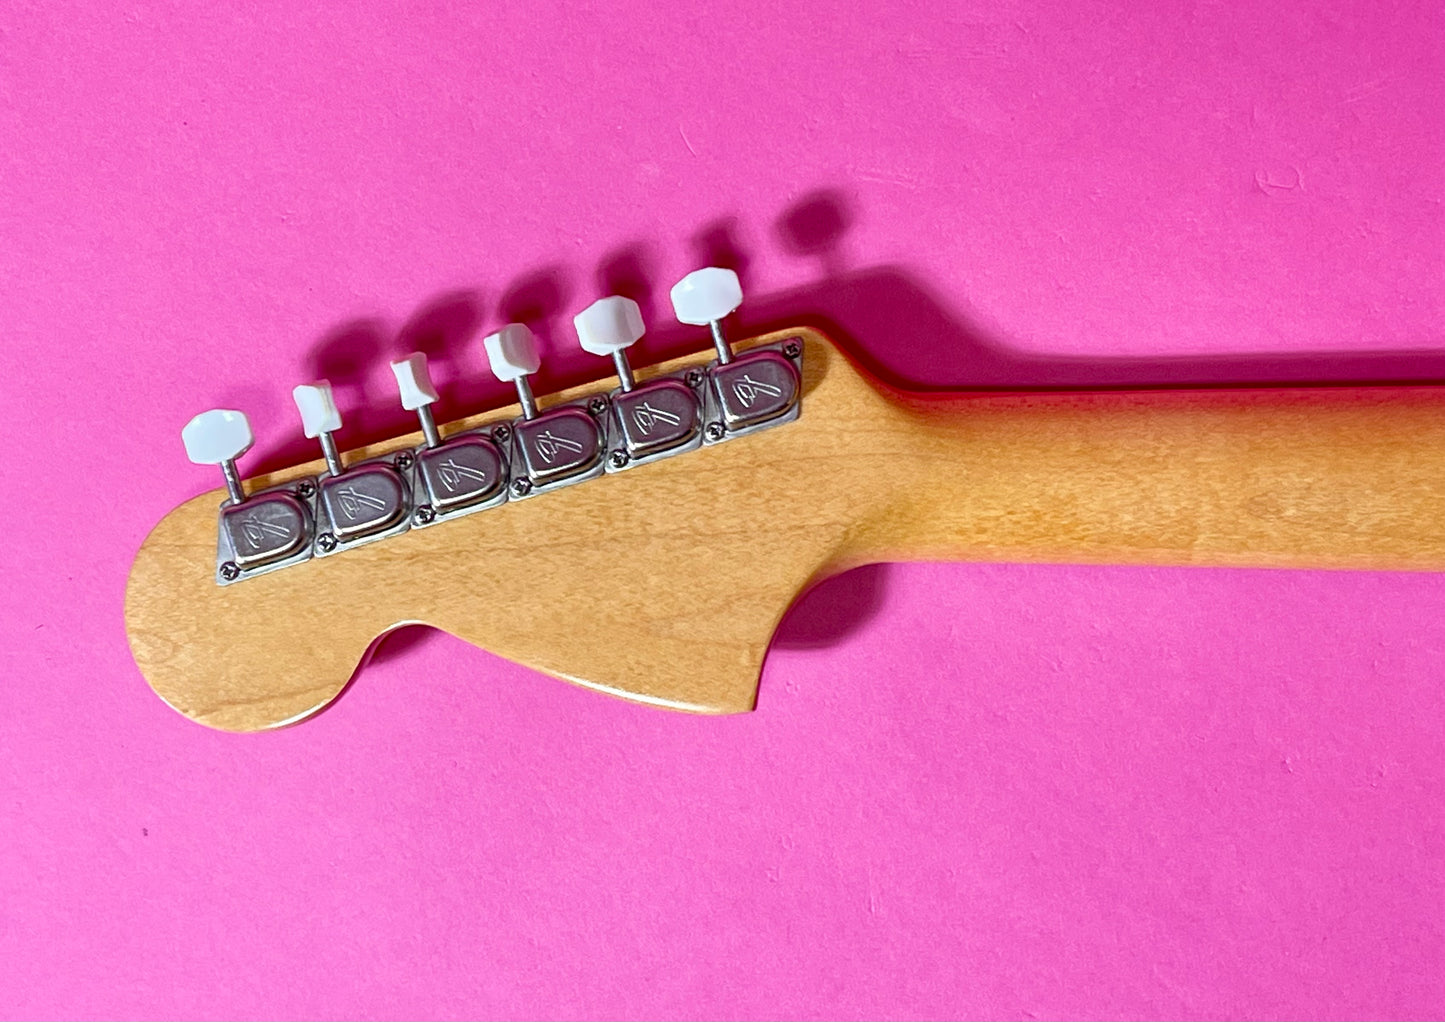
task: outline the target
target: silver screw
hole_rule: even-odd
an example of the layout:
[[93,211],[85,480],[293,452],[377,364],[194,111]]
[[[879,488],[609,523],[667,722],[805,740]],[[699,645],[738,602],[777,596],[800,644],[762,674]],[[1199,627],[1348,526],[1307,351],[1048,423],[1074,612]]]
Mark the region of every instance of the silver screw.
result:
[[706,434],[709,440],[718,441],[724,438],[725,433],[725,429],[721,422],[711,422],[706,427]]
[[317,544],[320,550],[328,553],[333,551],[337,548],[338,542],[334,535],[327,533],[322,533],[317,540]]
[[700,370],[692,369],[687,372],[685,376],[685,382],[690,388],[697,389],[702,385],[703,379],[703,374]]
[[427,525],[433,522],[436,518],[436,514],[433,508],[428,505],[421,505],[416,508],[414,516],[416,521],[419,525]]
[[295,492],[297,497],[302,500],[308,500],[315,494],[315,487],[313,483],[309,481],[303,481],[297,488]]
[[629,460],[628,454],[624,451],[620,450],[616,450],[610,455],[610,460],[613,467],[620,469],[626,466]]
[[402,453],[396,457],[395,462],[396,468],[401,471],[405,471],[411,467],[413,460],[413,456],[409,453]]
[[497,443],[502,444],[506,443],[510,436],[511,431],[509,427],[505,425],[499,425],[492,430],[492,439]]
[[601,417],[606,411],[607,407],[607,400],[602,397],[594,397],[589,402],[588,406],[590,413],[597,417]]
[[788,341],[782,349],[784,356],[790,359],[795,359],[799,358],[802,352],[802,347],[800,343],[796,341]]
[[512,490],[515,496],[522,497],[527,495],[532,490],[532,484],[530,480],[525,478],[518,478],[512,482]]
[[239,566],[233,562],[227,561],[221,565],[219,571],[222,578],[227,581],[233,581],[239,577],[240,573]]

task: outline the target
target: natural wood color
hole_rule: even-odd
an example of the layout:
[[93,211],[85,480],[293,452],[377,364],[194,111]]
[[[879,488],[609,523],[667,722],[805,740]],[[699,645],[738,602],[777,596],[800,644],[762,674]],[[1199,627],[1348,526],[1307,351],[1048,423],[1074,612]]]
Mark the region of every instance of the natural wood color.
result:
[[[191,500],[165,517],[137,554],[126,596],[127,627],[137,663],[158,694],[182,714],[213,727],[245,732],[303,719],[335,698],[376,636],[402,624],[422,621],[553,676],[658,705],[702,712],[750,710],[768,641],[787,605],[812,581],[854,565],[881,560],[941,559],[1438,570],[1444,568],[1445,393],[1428,387],[921,397],[884,392],[816,331],[799,329],[757,338],[753,344],[801,335],[806,342],[804,414],[794,424],[222,588],[212,582],[219,490]],[[321,470],[319,462],[251,481],[257,489]],[[351,461],[417,444],[413,435],[350,453]],[[450,425],[448,432],[516,415],[510,407]],[[653,371],[706,362],[704,351]],[[606,388],[601,384],[561,394],[556,401]]]

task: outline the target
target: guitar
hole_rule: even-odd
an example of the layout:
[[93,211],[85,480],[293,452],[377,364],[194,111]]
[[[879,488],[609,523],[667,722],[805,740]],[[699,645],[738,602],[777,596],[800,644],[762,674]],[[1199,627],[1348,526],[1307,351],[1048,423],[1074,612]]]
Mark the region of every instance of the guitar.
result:
[[[1414,570],[1445,569],[1445,391],[1427,386],[915,394],[873,378],[817,327],[801,326],[728,343],[721,324],[740,298],[735,276],[709,268],[673,289],[680,319],[699,326],[697,352],[633,372],[624,350],[641,332],[641,318],[625,299],[604,299],[576,320],[586,350],[613,356],[615,377],[534,399],[524,381],[537,364],[525,329],[509,326],[486,340],[494,372],[518,383],[518,403],[437,425],[425,410],[435,396],[416,357],[394,364],[405,405],[418,411],[420,430],[343,453],[328,439],[340,422],[323,384],[297,389],[307,433],[322,440],[324,458],[241,482],[233,461],[249,440],[233,413],[214,413],[186,438],[194,459],[226,465],[228,487],[187,501],[162,518],[137,553],[126,589],[126,629],[139,670],[163,701],[194,721],[228,731],[254,731],[300,722],[337,697],[380,635],[421,622],[561,679],[660,707],[713,714],[751,710],[770,637],[789,605],[813,583],[856,566],[883,561],[942,560]],[[466,501],[447,509],[441,494],[447,461],[453,482],[475,484]],[[669,446],[649,448],[635,433],[644,419],[670,434]],[[343,529],[347,499],[363,522],[349,538]],[[566,466],[549,476],[545,445]],[[748,394],[761,410],[754,419],[739,402]]]

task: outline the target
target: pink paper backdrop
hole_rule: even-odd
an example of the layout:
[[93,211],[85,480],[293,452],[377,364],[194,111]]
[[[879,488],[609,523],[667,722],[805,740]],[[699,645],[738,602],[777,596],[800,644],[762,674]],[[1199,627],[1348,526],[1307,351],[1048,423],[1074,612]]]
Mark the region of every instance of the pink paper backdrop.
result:
[[865,569],[828,584],[795,607],[775,641],[754,715],[706,720],[639,708],[548,680],[433,632],[394,637],[334,710],[283,734],[213,734],[174,715],[146,689],[126,649],[120,608],[129,558],[159,515],[217,480],[183,460],[176,431],[199,408],[244,407],[261,438],[250,467],[301,453],[288,387],[323,372],[339,383],[350,443],[402,425],[384,359],[419,345],[433,352],[450,414],[503,395],[483,372],[476,334],[521,311],[549,327],[549,381],[596,370],[570,348],[560,320],[609,288],[641,297],[666,351],[665,285],[707,257],[742,268],[754,323],[804,312],[826,316],[890,373],[925,384],[1445,374],[1445,10],[1437,0],[1305,4],[917,2],[865,7],[816,3],[385,5],[199,11],[193,3],[51,3],[0,6],[0,480],[5,582],[0,597],[0,1014],[9,1017],[1438,1017],[1445,1012],[1445,579],[1427,576],[943,565]]

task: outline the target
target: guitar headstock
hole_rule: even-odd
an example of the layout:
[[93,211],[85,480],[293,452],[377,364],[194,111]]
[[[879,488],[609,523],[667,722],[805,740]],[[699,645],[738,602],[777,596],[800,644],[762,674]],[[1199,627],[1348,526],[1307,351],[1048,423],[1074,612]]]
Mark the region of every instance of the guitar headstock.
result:
[[127,629],[135,659],[157,694],[188,718],[228,731],[260,730],[303,720],[340,693],[377,637],[405,624],[424,623],[550,675],[639,701],[690,711],[724,713],[751,709],[769,637],[791,601],[815,579],[850,565],[849,537],[879,506],[878,462],[849,457],[842,438],[880,429],[894,409],[815,328],[801,327],[729,343],[720,323],[742,297],[730,272],[706,271],[686,278],[672,294],[681,320],[709,327],[696,353],[634,371],[624,352],[643,332],[638,308],[625,298],[603,299],[576,318],[584,349],[613,358],[613,374],[594,383],[535,398],[525,382],[538,363],[527,328],[510,324],[484,342],[493,372],[518,384],[518,403],[438,425],[428,411],[436,396],[419,355],[393,364],[404,405],[419,413],[419,431],[342,453],[331,438],[341,425],[325,381],[295,390],[306,433],[321,443],[323,458],[242,482],[234,463],[250,442],[243,415],[205,412],[185,430],[191,460],[221,464],[229,487],[194,498],[167,514],[146,539],[132,567],[126,598]]

